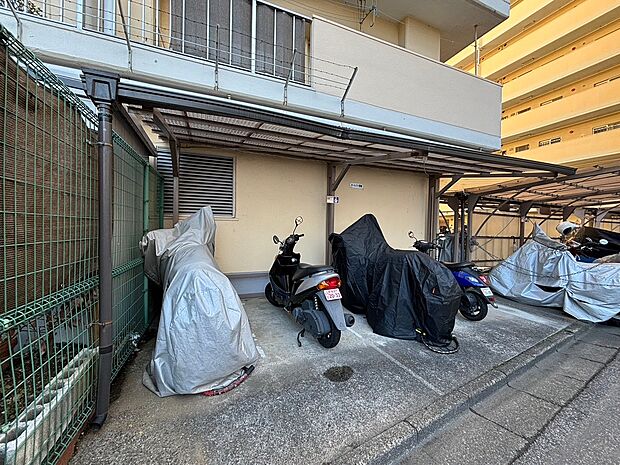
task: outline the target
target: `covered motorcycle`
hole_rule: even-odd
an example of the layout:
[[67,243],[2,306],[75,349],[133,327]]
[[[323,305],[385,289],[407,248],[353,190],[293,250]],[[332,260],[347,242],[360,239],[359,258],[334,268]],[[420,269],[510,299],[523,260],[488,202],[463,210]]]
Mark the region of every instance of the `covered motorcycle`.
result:
[[231,282],[220,270],[214,258],[215,221],[210,207],[204,207],[189,218],[178,223],[175,228],[151,231],[142,239],[141,247],[145,256],[145,274],[163,287],[164,293],[156,344],[151,360],[143,377],[145,386],[161,397],[177,394],[192,394],[226,390],[245,377],[259,357],[244,308]]
[[345,307],[354,312],[366,314],[368,322],[375,332],[385,336],[403,339],[422,339],[436,345],[447,345],[453,341],[452,333],[462,293],[451,272],[444,266],[424,253],[394,249],[388,245],[374,215],[366,214],[340,234],[333,234],[329,237],[332,247],[332,260],[342,280],[341,291]]

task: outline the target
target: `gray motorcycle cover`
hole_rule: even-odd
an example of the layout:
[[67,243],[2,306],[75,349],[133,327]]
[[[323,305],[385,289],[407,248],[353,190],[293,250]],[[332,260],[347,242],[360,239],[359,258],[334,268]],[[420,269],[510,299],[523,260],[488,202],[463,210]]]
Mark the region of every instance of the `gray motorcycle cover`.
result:
[[244,308],[233,286],[217,265],[214,258],[215,221],[210,207],[204,207],[186,220],[181,221],[172,229],[151,231],[142,239],[141,246],[145,259],[145,274],[163,287],[164,295],[155,349],[143,378],[145,386],[161,397],[179,394],[194,394],[214,389],[224,388],[236,380],[244,373],[243,369],[255,363],[259,357]]
[[494,268],[490,274],[491,287],[499,294],[521,302],[538,306],[561,307],[567,313],[578,319],[594,322],[607,321],[620,311],[620,263],[587,263],[577,261],[564,245],[550,238],[536,225],[532,239],[528,241],[512,255]]

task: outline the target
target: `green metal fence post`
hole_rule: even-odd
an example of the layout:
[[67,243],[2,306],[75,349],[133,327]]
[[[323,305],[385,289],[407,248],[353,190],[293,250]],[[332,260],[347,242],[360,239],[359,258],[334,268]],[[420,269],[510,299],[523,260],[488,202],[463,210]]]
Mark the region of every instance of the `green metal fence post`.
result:
[[[145,234],[148,232],[150,225],[150,165],[145,163],[143,170],[143,233]],[[146,329],[149,323],[149,285],[148,278],[144,274],[143,283],[143,301],[144,323],[144,328]]]
[[117,86],[120,76],[116,74],[102,72],[95,70],[83,70],[86,83],[87,94],[97,106],[99,119],[98,137],[99,167],[99,324],[100,329],[99,348],[99,365],[96,409],[93,424],[99,427],[105,422],[109,408],[113,353],[113,319],[112,296],[113,283],[112,272],[112,254],[113,188],[114,182],[113,163],[114,153],[112,139],[112,116],[111,105],[116,99]]

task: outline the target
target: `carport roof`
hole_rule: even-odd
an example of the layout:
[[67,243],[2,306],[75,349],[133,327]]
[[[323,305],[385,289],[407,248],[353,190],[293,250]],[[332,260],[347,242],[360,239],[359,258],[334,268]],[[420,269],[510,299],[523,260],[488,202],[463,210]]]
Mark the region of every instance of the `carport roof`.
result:
[[607,167],[599,167],[592,169],[581,169],[570,175],[564,175],[549,179],[519,179],[485,187],[467,189],[465,193],[479,195],[482,199],[522,203],[531,202],[535,205],[542,205],[562,207],[589,208],[601,208],[614,209],[620,206],[620,165]]
[[356,164],[419,172],[439,176],[498,176],[509,177],[537,176],[541,177],[575,173],[573,168],[546,163],[498,155],[489,152],[352,123],[344,117],[338,120],[293,111],[208,95],[177,91],[157,86],[139,84],[134,81],[121,80],[118,87],[119,100],[128,105],[131,114],[166,138],[173,139],[180,146],[198,143],[205,148],[228,149],[296,158],[319,160],[344,165]]

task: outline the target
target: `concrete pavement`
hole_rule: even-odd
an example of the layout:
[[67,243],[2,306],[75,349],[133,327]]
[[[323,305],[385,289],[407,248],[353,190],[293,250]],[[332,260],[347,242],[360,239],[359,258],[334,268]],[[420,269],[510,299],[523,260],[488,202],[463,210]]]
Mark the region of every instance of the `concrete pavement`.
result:
[[429,464],[491,464],[495,465],[516,463],[521,465],[540,464],[620,464],[620,405],[618,401],[620,374],[620,328],[595,326],[514,379],[491,396],[482,400],[410,451],[402,461],[402,465]]
[[[435,355],[418,342],[389,339],[374,334],[364,319],[359,316],[352,331],[346,332],[336,349],[326,350],[310,338],[304,338],[301,349],[296,345],[297,325],[281,310],[273,307],[262,299],[248,299],[245,305],[262,357],[255,371],[245,383],[225,395],[209,398],[201,396],[177,396],[160,399],[141,385],[142,372],[149,359],[154,341],[150,341],[127,367],[116,388],[119,394],[101,431],[87,433],[78,445],[72,464],[158,463],[189,464],[228,464],[239,463],[270,464],[346,462],[353,455],[382,434],[400,433],[399,440],[412,431],[404,419],[437,405],[439,399],[448,398],[478,378],[490,385],[506,375],[493,370],[499,366],[511,367],[509,362],[543,341],[558,341],[567,335],[565,329],[575,321],[559,313],[505,302],[482,322],[470,322],[458,316],[455,332],[461,343],[461,351],[454,355]],[[327,376],[338,367],[352,376],[344,382],[333,382]],[[534,356],[529,355],[523,360],[532,362]]]

